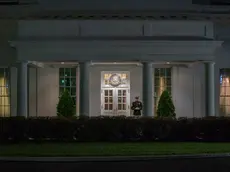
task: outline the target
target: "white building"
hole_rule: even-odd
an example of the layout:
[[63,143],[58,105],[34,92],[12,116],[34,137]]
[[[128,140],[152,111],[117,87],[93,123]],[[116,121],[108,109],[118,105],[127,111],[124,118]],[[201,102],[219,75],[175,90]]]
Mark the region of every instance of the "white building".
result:
[[[143,115],[150,116],[156,115],[155,109],[162,91],[166,89],[171,92],[176,110],[177,117],[197,117],[230,115],[230,51],[229,14],[225,13],[230,8],[219,6],[204,6],[192,4],[192,0],[185,0],[180,3],[170,0],[163,0],[159,2],[145,1],[141,0],[134,3],[129,0],[99,3],[80,0],[64,4],[58,1],[52,4],[41,0],[41,4],[26,6],[0,6],[0,47],[1,67],[0,72],[1,76],[0,83],[0,116],[56,116],[56,107],[60,93],[65,89],[69,89],[76,103],[76,114],[93,116],[104,115],[131,115],[130,105],[135,96],[139,96],[144,105]],[[112,84],[109,80],[114,75],[119,77],[121,82]]]

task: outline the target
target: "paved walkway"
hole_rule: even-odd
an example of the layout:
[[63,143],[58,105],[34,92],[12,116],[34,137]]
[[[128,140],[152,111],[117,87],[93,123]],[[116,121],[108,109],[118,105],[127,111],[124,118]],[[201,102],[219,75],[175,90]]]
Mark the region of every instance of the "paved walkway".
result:
[[[144,157],[136,157],[139,159],[135,159],[135,157],[112,157],[114,158],[108,157],[95,158],[100,161],[95,162],[91,161],[96,159],[91,157],[83,158],[65,158],[61,157],[47,158],[23,158],[21,160],[19,156],[18,161],[6,161],[2,159],[2,162],[0,159],[0,166],[1,172],[17,172],[21,171],[38,172],[72,172],[83,171],[116,172],[168,172],[172,171],[179,172],[202,172],[206,171],[211,172],[229,172],[230,166],[230,156],[228,155],[225,157],[220,157],[220,155],[215,156],[211,156],[201,155],[204,157],[190,156],[186,156],[180,156],[180,158]],[[25,161],[33,159],[38,161]],[[47,162],[48,159],[54,162]],[[103,162],[106,160],[108,162]],[[126,161],[120,161],[125,160]]]
[[160,159],[190,159],[217,158],[224,158],[222,157],[230,158],[230,153],[223,153],[221,154],[206,154],[186,155],[169,155],[149,156],[107,156],[101,157],[103,156],[97,157],[0,157],[0,161],[25,161],[44,162],[101,162],[110,161],[114,162],[119,161],[148,161]]

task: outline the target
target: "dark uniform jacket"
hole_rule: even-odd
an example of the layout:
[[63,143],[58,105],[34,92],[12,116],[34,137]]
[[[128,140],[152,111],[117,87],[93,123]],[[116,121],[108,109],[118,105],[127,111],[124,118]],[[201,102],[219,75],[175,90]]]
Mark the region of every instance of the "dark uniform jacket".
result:
[[132,104],[131,108],[133,111],[133,115],[136,116],[141,116],[142,104],[142,102],[138,101],[134,101]]

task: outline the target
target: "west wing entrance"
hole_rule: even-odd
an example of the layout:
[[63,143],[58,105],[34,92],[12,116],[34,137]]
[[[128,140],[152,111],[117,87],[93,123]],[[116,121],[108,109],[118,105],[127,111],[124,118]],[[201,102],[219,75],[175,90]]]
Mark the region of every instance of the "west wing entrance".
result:
[[130,108],[129,101],[127,101],[129,94],[129,89],[122,89],[116,88],[114,89],[102,89],[102,99],[103,97],[102,106],[102,114],[105,115],[128,115],[129,110]]
[[102,72],[101,89],[101,114],[106,116],[109,115],[109,116],[116,115],[114,116],[122,115],[126,116],[130,114],[130,98],[129,77],[129,72],[117,72],[114,71],[110,72]]

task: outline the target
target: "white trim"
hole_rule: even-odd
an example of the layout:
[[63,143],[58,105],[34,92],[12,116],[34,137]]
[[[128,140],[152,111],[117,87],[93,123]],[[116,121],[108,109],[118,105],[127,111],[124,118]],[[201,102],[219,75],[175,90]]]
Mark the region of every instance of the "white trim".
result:
[[136,65],[138,66],[143,65],[139,62],[93,62],[92,60],[91,65]]
[[44,68],[45,64],[44,66],[44,63],[35,61],[28,61],[28,64],[36,67],[43,68]]

